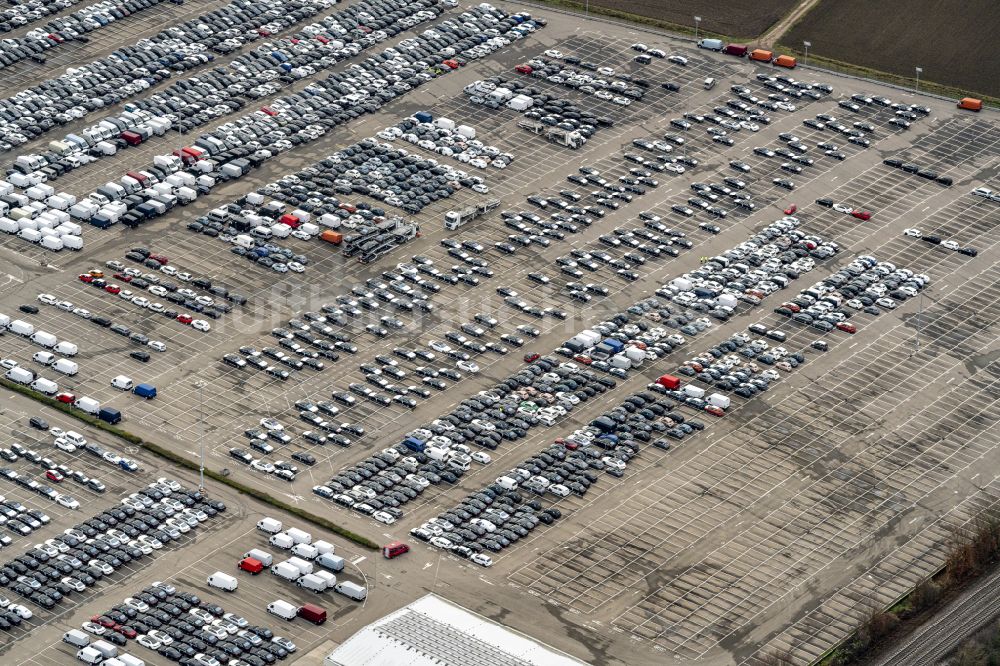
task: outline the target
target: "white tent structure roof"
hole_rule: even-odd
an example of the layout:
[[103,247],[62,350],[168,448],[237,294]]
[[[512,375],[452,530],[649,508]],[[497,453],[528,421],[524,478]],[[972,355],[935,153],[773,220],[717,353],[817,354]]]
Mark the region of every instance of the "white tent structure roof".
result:
[[524,635],[506,628],[433,594],[429,594],[363,628],[325,658],[325,666],[483,666],[582,666],[583,662],[543,645]]

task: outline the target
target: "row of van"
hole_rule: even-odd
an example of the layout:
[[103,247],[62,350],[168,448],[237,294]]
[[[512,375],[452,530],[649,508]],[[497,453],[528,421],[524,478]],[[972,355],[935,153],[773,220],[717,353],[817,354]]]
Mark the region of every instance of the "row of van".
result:
[[96,640],[92,642],[88,634],[78,629],[72,629],[63,634],[62,641],[77,648],[76,658],[81,662],[92,665],[103,664],[103,666],[145,666],[145,662],[139,658],[124,652],[120,653],[116,646],[104,640]]
[[11,320],[9,316],[0,313],[0,328],[5,329],[16,335],[28,338],[34,343],[45,348],[50,349],[65,356],[75,356],[79,350],[77,344],[67,341],[59,341],[55,335],[42,330],[36,330],[33,324],[19,319]]

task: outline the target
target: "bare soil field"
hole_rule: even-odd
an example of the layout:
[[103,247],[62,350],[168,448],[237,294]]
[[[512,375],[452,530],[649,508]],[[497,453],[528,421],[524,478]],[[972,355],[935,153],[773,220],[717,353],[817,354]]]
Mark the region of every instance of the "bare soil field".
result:
[[598,6],[679,24],[693,26],[695,14],[702,17],[701,29],[736,37],[753,38],[763,33],[797,4],[795,0],[729,0],[725,2],[706,2],[702,0],[674,0],[670,2],[663,0],[590,0],[591,7]]
[[916,66],[923,67],[922,79],[995,96],[1000,95],[1000,60],[989,52],[989,44],[995,43],[1000,29],[1000,5],[994,0],[968,0],[962,3],[945,3],[934,0],[910,0],[906,3],[874,2],[867,0],[822,0],[806,16],[779,39],[780,43],[800,48],[803,40],[811,41],[810,53],[906,76],[914,76]]

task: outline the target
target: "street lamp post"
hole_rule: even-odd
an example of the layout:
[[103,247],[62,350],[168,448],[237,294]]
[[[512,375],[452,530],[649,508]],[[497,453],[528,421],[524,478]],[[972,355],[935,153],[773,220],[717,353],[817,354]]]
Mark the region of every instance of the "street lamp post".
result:
[[808,59],[809,49],[812,45],[810,41],[805,41],[803,42],[805,49],[805,59],[804,57],[805,62],[805,66],[808,66]]
[[916,75],[916,79],[915,92],[919,92],[919,87],[920,75],[923,71],[921,67],[916,67],[915,69]]
[[698,35],[699,31],[700,23],[702,21],[702,17],[698,16],[694,16],[695,26],[696,30],[695,31],[695,40],[697,44],[698,39]]

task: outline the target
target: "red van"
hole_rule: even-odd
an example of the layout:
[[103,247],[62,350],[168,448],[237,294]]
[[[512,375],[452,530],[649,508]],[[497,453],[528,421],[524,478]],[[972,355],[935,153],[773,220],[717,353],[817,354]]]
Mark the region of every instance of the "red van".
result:
[[657,383],[664,387],[672,390],[676,390],[680,388],[681,383],[680,379],[673,375],[665,374],[657,379]]
[[264,568],[262,563],[257,559],[250,557],[246,557],[240,561],[238,567],[240,570],[248,572],[255,575],[261,572]]
[[297,615],[317,625],[325,623],[327,616],[326,610],[313,604],[307,603],[298,609]]
[[740,57],[745,57],[749,51],[749,46],[742,44],[727,44],[723,51],[725,54]]
[[132,146],[137,146],[141,144],[143,140],[141,136],[137,133],[129,130],[125,130],[127,131],[122,132],[120,136],[127,143]]
[[385,545],[382,550],[383,556],[387,559],[392,559],[406,553],[410,550],[408,545],[404,543],[396,541]]

